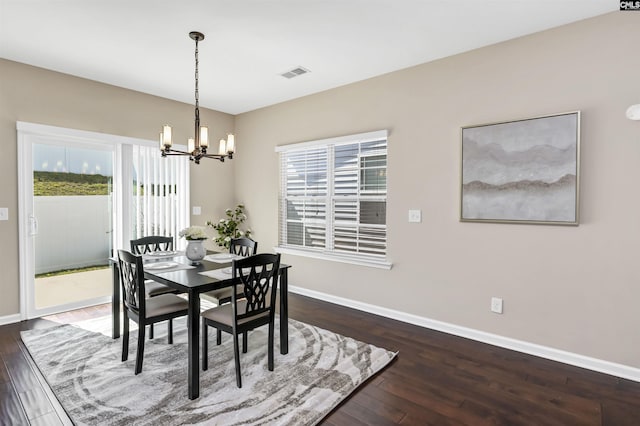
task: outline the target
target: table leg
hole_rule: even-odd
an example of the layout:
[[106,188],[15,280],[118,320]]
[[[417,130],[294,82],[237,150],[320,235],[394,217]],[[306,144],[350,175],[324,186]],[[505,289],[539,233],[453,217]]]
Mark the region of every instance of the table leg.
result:
[[288,268],[284,268],[280,273],[279,282],[280,280],[280,351],[283,355],[288,353],[288,271],[287,273]]
[[200,313],[200,298],[198,293],[194,292],[189,292],[188,324],[188,397],[192,400],[199,397],[199,335]]
[[116,260],[111,262],[112,276],[112,338],[115,339],[120,337],[120,280],[119,267]]

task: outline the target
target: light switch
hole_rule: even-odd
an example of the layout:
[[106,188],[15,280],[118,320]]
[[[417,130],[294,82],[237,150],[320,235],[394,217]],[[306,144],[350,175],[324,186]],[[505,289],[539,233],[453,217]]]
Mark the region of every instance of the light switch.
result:
[[201,207],[199,206],[193,206],[192,209],[192,214],[195,215],[201,215]]
[[0,208],[0,221],[7,221],[8,219],[8,208]]
[[420,223],[421,221],[421,210],[410,209],[408,213],[408,221],[412,223]]

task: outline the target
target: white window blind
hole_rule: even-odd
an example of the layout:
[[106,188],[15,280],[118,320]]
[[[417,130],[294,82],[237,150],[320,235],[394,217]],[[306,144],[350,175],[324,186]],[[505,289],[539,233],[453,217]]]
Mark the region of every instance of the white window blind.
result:
[[189,225],[189,183],[188,156],[171,156],[162,158],[156,146],[133,145],[133,166],[132,223],[132,240],[145,236],[160,235],[174,237],[176,245],[180,246],[179,231]]
[[281,187],[280,191],[279,248],[300,249],[344,258],[384,260],[386,256],[386,209],[387,131],[377,131],[368,133],[277,147],[280,153]]

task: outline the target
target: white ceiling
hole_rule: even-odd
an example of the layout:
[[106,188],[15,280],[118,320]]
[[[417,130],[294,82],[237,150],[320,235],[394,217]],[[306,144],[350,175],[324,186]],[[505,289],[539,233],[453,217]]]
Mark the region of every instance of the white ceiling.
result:
[[[192,104],[194,100],[194,42],[187,34],[193,30],[204,32],[205,40],[199,43],[200,69],[200,105],[234,115],[517,37],[620,9],[618,0],[181,0],[0,0],[0,57]],[[309,69],[311,73],[288,80],[279,74],[299,66]]]

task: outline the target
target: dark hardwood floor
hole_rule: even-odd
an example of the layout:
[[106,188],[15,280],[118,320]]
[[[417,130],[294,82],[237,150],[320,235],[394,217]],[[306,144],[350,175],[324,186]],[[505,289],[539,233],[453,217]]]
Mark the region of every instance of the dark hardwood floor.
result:
[[[324,420],[323,425],[511,425],[596,425],[619,426],[640,424],[640,383],[633,382],[449,335],[293,294],[290,298],[290,314],[293,318],[398,352],[399,356],[393,363],[363,386],[337,408]],[[49,425],[70,424],[50,390],[41,377],[19,339],[19,331],[51,326],[54,322],[38,319],[0,327],[0,425]],[[58,322],[71,322],[110,314],[110,304],[57,315],[53,319]]]

